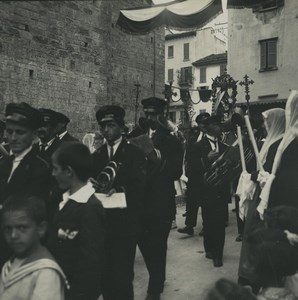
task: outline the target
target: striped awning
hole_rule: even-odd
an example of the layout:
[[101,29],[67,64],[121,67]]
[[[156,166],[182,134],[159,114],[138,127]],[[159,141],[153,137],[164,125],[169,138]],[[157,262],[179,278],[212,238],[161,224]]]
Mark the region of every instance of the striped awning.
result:
[[219,14],[222,13],[222,5],[221,0],[187,0],[183,1],[174,1],[167,4],[157,5],[146,7],[120,10],[119,18],[116,24],[126,31],[137,34],[144,34],[164,25],[180,30],[184,30],[202,27],[209,22]]

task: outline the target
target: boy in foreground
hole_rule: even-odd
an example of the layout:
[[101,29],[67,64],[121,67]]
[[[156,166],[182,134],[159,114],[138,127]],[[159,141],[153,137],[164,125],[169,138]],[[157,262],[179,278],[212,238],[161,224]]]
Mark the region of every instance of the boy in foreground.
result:
[[33,196],[26,197],[22,196],[10,196],[4,204],[1,212],[2,228],[5,239],[13,254],[12,258],[4,264],[0,280],[0,299],[5,300],[13,300],[17,299],[32,300],[39,300],[37,299],[50,300],[54,299],[59,300],[64,300],[64,286],[67,284],[65,276],[47,249],[41,245],[40,240],[45,234],[47,225],[46,222],[46,211],[44,201]]
[[52,156],[53,175],[56,179],[59,186],[62,190],[66,191],[63,195],[63,200],[59,205],[59,209],[56,213],[53,220],[53,225],[49,234],[49,249],[57,260],[68,279],[70,285],[70,289],[66,294],[66,300],[96,300],[101,292],[101,285],[104,256],[104,236],[105,232],[104,219],[104,210],[102,204],[94,195],[94,190],[91,184],[87,182],[91,174],[92,164],[92,157],[87,147],[81,143],[75,142],[69,142],[63,144],[56,150]]

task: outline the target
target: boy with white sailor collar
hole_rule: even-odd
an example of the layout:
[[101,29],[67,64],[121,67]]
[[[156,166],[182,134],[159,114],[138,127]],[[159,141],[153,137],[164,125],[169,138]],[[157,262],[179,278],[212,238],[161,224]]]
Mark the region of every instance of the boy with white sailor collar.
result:
[[12,254],[9,260],[3,266],[0,278],[0,299],[5,300],[15,300],[19,299],[28,300],[40,299],[47,300],[64,300],[64,290],[68,285],[64,274],[48,250],[41,244],[41,240],[45,235],[47,227],[46,216],[46,207],[44,201],[34,196],[25,196],[21,194],[16,194],[10,196],[4,203],[1,213],[1,228]]
[[91,173],[92,161],[91,154],[86,146],[77,142],[63,143],[52,155],[53,174],[62,190],[67,190],[63,195],[63,200],[59,205],[59,209],[55,214],[52,227],[49,234],[48,247],[57,260],[68,279],[70,285],[70,289],[66,294],[66,299],[71,300],[85,299],[92,300],[96,300],[101,292],[101,279],[104,251],[104,235],[105,231],[104,218],[104,210],[100,202],[94,195],[94,190],[91,184],[87,183]]

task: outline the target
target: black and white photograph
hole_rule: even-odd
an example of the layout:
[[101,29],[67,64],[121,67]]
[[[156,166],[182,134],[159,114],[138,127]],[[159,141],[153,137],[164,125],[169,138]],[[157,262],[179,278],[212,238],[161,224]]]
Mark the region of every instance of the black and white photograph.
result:
[[0,0],[0,300],[298,300],[298,80],[298,63],[294,62],[298,54],[298,0]]

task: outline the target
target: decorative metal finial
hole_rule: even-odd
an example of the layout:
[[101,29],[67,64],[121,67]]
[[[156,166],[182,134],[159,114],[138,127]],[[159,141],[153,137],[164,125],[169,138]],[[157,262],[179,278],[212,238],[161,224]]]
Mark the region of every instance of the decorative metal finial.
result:
[[247,102],[247,113],[249,116],[249,108],[250,92],[249,85],[255,84],[253,80],[249,80],[249,76],[247,74],[243,77],[244,79],[244,80],[238,83],[242,86],[244,85],[245,87],[245,98]]
[[138,114],[139,100],[138,102],[139,98],[139,90],[141,85],[140,85],[138,81],[136,82],[138,83],[134,84],[136,88],[136,92],[135,107],[135,126],[136,126],[138,119]]
[[237,92],[237,84],[238,80],[234,80],[232,76],[227,73],[226,67],[224,71],[220,76],[218,76],[214,79],[212,78],[213,83],[212,84],[212,100],[214,104],[214,108],[213,109],[215,114],[220,115],[224,119],[228,118],[231,114],[233,110],[235,105]]

